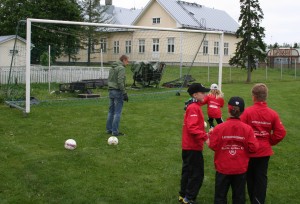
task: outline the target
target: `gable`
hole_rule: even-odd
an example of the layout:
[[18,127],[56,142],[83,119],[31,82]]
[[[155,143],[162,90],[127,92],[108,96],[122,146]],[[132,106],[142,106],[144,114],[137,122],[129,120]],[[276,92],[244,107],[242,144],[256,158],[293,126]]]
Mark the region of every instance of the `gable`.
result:
[[[177,27],[177,23],[169,14],[158,2],[154,1],[152,1],[150,5],[145,9],[144,10],[138,18],[134,21],[134,25],[137,26],[162,27],[175,28]],[[153,24],[153,18],[158,18],[160,19],[160,23],[156,24]]]

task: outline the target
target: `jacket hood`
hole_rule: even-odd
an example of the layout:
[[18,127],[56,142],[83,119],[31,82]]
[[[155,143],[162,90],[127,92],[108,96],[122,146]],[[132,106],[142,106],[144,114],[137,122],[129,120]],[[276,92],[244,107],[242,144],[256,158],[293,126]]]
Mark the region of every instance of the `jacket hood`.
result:
[[122,66],[124,64],[120,61],[117,61],[113,63],[112,66],[114,68],[118,66]]

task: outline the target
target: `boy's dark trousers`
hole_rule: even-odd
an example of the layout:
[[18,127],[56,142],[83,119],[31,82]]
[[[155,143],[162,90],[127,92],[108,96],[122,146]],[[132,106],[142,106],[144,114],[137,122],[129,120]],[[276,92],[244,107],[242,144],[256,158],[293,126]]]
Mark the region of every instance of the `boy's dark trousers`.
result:
[[268,157],[264,157],[250,158],[249,163],[247,174],[247,184],[248,192],[251,203],[252,204],[264,204],[265,202],[267,187],[267,173],[270,156],[266,156]]
[[181,184],[181,188],[179,193],[182,197],[186,197],[190,200],[195,200],[202,185],[204,177],[204,164],[202,151],[186,150],[182,150],[182,161],[183,161],[182,165]]
[[227,175],[217,172],[216,171],[215,186],[215,195],[214,204],[227,204],[227,196],[230,186],[232,189],[232,203],[235,204],[245,204],[245,198],[246,178],[246,173],[243,174]]

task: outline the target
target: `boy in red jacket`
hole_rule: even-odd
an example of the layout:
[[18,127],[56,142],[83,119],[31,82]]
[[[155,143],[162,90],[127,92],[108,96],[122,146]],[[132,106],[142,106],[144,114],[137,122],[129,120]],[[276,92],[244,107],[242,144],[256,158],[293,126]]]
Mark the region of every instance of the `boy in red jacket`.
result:
[[189,86],[187,91],[193,99],[189,104],[186,104],[186,111],[184,117],[184,122],[182,132],[182,165],[181,184],[179,194],[179,201],[185,204],[190,204],[195,203],[196,198],[200,189],[201,188],[204,176],[204,163],[202,151],[203,149],[203,144],[207,138],[207,134],[205,131],[204,122],[204,118],[203,113],[201,109],[201,103],[205,96],[205,92],[209,92],[211,90],[205,87],[201,83],[194,83]]
[[247,173],[247,185],[249,197],[252,204],[264,204],[266,195],[267,187],[267,175],[268,165],[270,157],[273,153],[272,147],[280,142],[286,135],[286,131],[277,113],[273,110],[268,107],[266,101],[268,94],[268,89],[266,85],[262,83],[260,83],[253,86],[252,91],[252,98],[254,105],[247,108],[241,116],[241,120],[252,127],[257,138],[259,143],[259,148],[257,152],[250,154],[250,158],[249,165]]
[[216,171],[214,204],[227,204],[227,194],[230,186],[232,190],[232,202],[235,204],[244,204],[245,202],[246,173],[248,166],[249,158],[249,154],[255,152],[258,147],[258,142],[251,127],[241,121],[239,117],[244,110],[244,100],[239,97],[231,97],[228,103],[229,118],[223,123],[215,127],[210,133],[209,139],[207,142],[210,148],[215,152],[214,160]]

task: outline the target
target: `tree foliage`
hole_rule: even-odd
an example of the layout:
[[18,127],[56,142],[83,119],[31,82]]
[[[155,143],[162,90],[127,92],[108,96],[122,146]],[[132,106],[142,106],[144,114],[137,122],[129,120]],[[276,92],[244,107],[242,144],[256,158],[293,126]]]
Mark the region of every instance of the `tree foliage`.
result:
[[[113,17],[112,13],[110,16],[109,11],[110,7],[108,6],[102,5],[100,4],[100,0],[79,0],[78,3],[80,6],[82,10],[83,19],[85,22],[96,23],[113,23]],[[82,40],[84,46],[87,47],[88,64],[90,64],[91,52],[95,52],[95,51],[92,46],[99,44],[99,35],[101,35],[99,28],[90,26],[89,26],[85,28],[86,35],[85,36]]]
[[[75,0],[62,0],[58,1],[38,0],[2,0],[0,4],[0,35],[9,35],[16,34],[16,28],[20,20],[25,20],[28,18],[48,19],[57,20],[80,21],[82,20],[80,8]],[[51,48],[51,54],[55,58],[65,53],[67,54],[74,53],[77,48],[73,46],[78,44],[78,39],[72,35],[67,35],[74,32],[75,28],[71,28],[71,26],[64,26],[56,24],[32,24],[32,34],[31,41],[34,46],[31,56],[31,63],[39,63],[42,53],[47,52],[50,44]],[[22,37],[26,38],[25,24],[22,24],[17,34]]]
[[259,0],[240,0],[240,12],[239,21],[241,24],[236,33],[236,37],[241,39],[237,44],[236,50],[233,57],[230,59],[229,64],[235,66],[247,69],[247,82],[251,82],[251,73],[256,67],[257,61],[264,61],[266,56],[266,45],[262,40],[265,35],[264,32],[265,30],[260,24],[263,18],[263,12],[259,4]]

